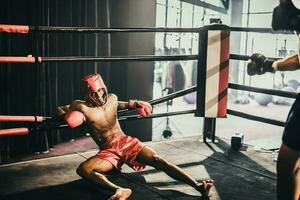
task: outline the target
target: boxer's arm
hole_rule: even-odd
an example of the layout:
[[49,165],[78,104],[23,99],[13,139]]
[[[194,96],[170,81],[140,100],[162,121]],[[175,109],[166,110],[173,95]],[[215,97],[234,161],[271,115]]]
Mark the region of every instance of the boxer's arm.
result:
[[65,106],[61,106],[57,107],[57,114],[58,116],[63,118],[66,113],[69,112],[70,108],[69,110],[70,105],[63,105]]
[[118,109],[122,110],[123,109],[136,109],[139,115],[145,117],[149,116],[152,112],[152,106],[148,102],[137,100],[129,100],[128,102],[122,101],[118,101]]
[[291,71],[296,70],[300,68],[298,55],[296,54],[291,56],[275,61],[272,65],[274,71]]
[[122,101],[118,101],[118,110],[130,109],[129,106],[129,102]]
[[67,113],[64,117],[65,120],[69,126],[69,127],[74,128],[79,126],[83,124],[86,120],[86,119],[83,113],[78,111],[71,111]]
[[66,105],[60,106],[57,107],[57,115],[63,118],[65,115],[65,114],[74,110],[78,110],[79,111],[81,110],[81,106],[79,106],[82,102],[78,100],[74,100],[70,105]]
[[57,109],[58,115],[62,117],[72,129],[79,126],[85,122],[86,120],[86,119],[83,113],[84,108],[84,104],[80,101],[76,100],[70,105],[60,106]]
[[137,109],[138,114],[143,117],[145,117],[149,116],[152,112],[152,107],[150,103],[149,105],[149,103],[145,101],[135,100],[131,100],[127,103],[129,104],[129,108],[132,109]]
[[138,102],[142,102],[144,101],[132,100],[127,101],[129,102],[123,101],[118,101],[118,110],[129,109],[133,110],[134,109],[140,108],[142,106],[139,106]]
[[129,102],[123,101],[118,101],[118,99],[116,95],[112,94],[116,99],[118,103],[117,111],[118,110],[130,109],[129,106]]

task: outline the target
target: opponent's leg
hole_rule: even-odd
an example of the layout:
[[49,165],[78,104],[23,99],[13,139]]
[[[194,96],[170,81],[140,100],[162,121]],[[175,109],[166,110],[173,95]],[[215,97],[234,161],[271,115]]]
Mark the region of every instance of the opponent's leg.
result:
[[300,166],[299,153],[294,151],[284,144],[282,144],[280,148],[277,164],[277,196],[278,200],[299,200],[300,194],[300,175],[299,168]]
[[154,150],[149,147],[145,146],[137,156],[136,160],[141,163],[147,165],[149,165],[159,170],[161,170],[171,177],[177,180],[185,183],[193,187],[201,193],[202,195],[207,196],[209,192],[209,191],[213,184],[213,180],[207,180],[200,182],[198,182],[184,171],[180,168],[177,166],[158,156]]
[[299,200],[300,198],[300,159],[298,158],[297,164],[295,166],[293,175],[294,181],[294,200]]
[[114,192],[114,196],[113,194],[109,199],[110,200],[124,200],[128,198],[131,194],[132,193],[131,189],[127,188],[123,188],[115,184],[108,180],[106,176],[104,174],[114,169],[114,167],[111,163],[96,156],[94,156],[82,163],[80,165],[77,169],[77,173],[82,177],[94,183],[98,184],[104,188],[109,190],[110,191]]

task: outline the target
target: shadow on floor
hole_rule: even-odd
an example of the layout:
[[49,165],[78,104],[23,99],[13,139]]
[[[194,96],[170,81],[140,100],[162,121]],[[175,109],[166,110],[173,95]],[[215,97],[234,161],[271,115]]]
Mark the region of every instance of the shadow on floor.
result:
[[[63,184],[57,185],[38,188],[31,190],[7,195],[0,197],[4,200],[54,200],[66,200],[70,199],[75,200],[106,200],[114,193],[111,193],[106,190],[91,184],[81,179],[73,181]],[[110,180],[114,182],[123,187],[128,187],[133,188],[134,191],[132,195],[129,199],[133,200],[150,199],[171,199],[200,200],[209,199],[198,196],[189,195],[179,191],[168,189],[170,190],[160,190],[146,183],[144,177],[138,174],[134,173],[124,174],[120,176],[116,177],[111,177]],[[128,179],[133,180],[129,182]]]

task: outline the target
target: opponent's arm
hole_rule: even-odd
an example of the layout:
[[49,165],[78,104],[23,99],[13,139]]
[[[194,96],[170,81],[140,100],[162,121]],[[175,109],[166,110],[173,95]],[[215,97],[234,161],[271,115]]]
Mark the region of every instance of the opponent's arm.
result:
[[267,58],[264,55],[257,53],[253,54],[252,54],[250,58],[250,62],[248,62],[247,67],[247,71],[248,75],[252,76],[255,75],[261,75],[267,72],[275,72],[274,68],[273,67],[274,60]]
[[300,68],[298,55],[296,54],[276,61],[275,60],[272,66],[277,71],[291,71],[296,70]]
[[255,75],[259,75],[263,74],[267,72],[284,71],[290,71],[295,70],[300,68],[299,63],[299,59],[297,54],[276,61],[265,57],[264,55],[258,53],[254,53],[250,58],[250,61],[247,65],[247,71],[248,75],[252,76]]

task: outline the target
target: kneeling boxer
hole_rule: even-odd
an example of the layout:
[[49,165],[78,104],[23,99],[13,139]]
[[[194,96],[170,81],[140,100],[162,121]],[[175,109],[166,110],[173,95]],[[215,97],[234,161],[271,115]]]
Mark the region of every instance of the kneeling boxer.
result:
[[[298,93],[295,101],[288,115],[284,130],[277,163],[277,200],[300,200],[300,121],[300,94]],[[298,54],[293,55],[276,61],[267,58],[261,54],[253,54],[250,61],[247,66],[247,71],[250,76],[264,74],[265,72],[286,71],[290,71],[299,69],[300,47]],[[274,30],[292,30],[296,32],[299,40],[300,22],[300,10],[295,6],[291,0],[280,0],[280,5],[275,8],[273,12],[273,17],[272,26]],[[296,1],[300,4],[299,0]]]
[[207,196],[213,184],[213,180],[206,180],[199,182],[195,180],[181,169],[158,155],[154,150],[140,142],[138,139],[128,136],[123,132],[117,119],[117,109],[136,109],[141,116],[146,117],[151,114],[152,108],[150,104],[143,101],[131,100],[128,102],[118,101],[117,96],[113,94],[108,94],[107,89],[100,75],[98,74],[91,74],[83,78],[81,84],[81,88],[85,96],[85,101],[81,100],[76,100],[70,105],[62,106],[58,107],[58,114],[64,117],[70,127],[76,127],[85,122],[92,128],[91,136],[95,142],[99,147],[100,151],[96,155],[81,163],[77,170],[77,172],[80,176],[109,190],[115,193],[108,199],[116,199],[121,200],[126,199],[131,195],[132,190],[128,188],[123,188],[109,181],[106,176],[111,170],[121,170],[121,166],[125,163],[136,171],[142,170],[146,164],[163,171],[171,177],[188,184],[200,192],[203,196]]

